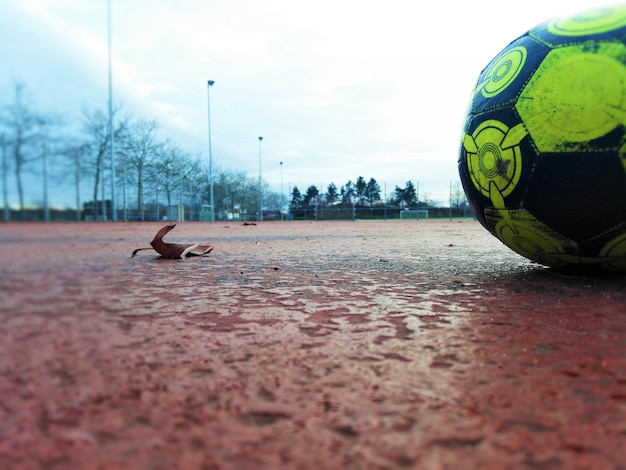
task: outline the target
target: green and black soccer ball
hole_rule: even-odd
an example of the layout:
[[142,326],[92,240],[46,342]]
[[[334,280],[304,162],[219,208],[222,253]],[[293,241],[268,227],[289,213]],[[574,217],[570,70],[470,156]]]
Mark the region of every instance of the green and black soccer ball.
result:
[[515,252],[544,265],[557,268],[579,267],[597,267],[626,273],[626,6],[615,6],[587,11],[575,16],[550,20],[536,26],[512,42],[487,65],[480,75],[470,101],[464,126],[459,158],[460,177],[469,203],[481,224]]

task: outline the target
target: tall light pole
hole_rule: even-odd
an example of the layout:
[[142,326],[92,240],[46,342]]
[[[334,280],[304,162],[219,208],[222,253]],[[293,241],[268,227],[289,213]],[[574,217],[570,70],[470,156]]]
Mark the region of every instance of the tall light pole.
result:
[[7,148],[7,143],[4,137],[4,134],[0,134],[0,142],[2,153],[3,184],[3,198],[4,202],[3,219],[4,222],[9,222],[10,218],[10,213],[8,199],[8,171]]
[[282,211],[284,207],[283,185],[283,161],[280,161],[281,179],[281,191],[280,206],[281,220],[283,220],[283,213]]
[[259,172],[258,195],[259,218],[261,222],[263,221],[262,204],[262,171],[261,148],[261,143],[264,137],[260,136],[258,137],[259,145]]
[[107,5],[107,20],[108,42],[108,123],[109,145],[109,154],[111,169],[111,201],[112,221],[117,221],[116,195],[115,176],[114,140],[113,134],[112,83],[111,30],[111,0],[108,0]]
[[207,100],[208,122],[208,142],[209,164],[209,176],[210,198],[210,214],[209,218],[211,223],[215,220],[214,203],[213,176],[212,154],[211,137],[211,130],[210,107],[210,88],[216,83],[212,80],[207,80]]
[[449,190],[449,219],[451,222],[452,218],[452,182],[450,179]]

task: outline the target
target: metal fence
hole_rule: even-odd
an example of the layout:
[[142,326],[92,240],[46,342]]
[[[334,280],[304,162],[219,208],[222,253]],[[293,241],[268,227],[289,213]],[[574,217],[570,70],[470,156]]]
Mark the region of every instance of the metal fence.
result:
[[[288,221],[372,220],[400,219],[415,220],[438,218],[448,218],[471,217],[472,213],[467,205],[460,208],[430,208],[412,212],[410,218],[402,215],[408,211],[401,208],[380,205],[371,207],[356,207],[324,206],[300,208],[284,213],[276,211],[263,211],[263,221],[283,220]],[[14,209],[4,210],[3,221],[74,221],[89,222],[114,221],[110,201],[97,202],[95,209],[92,203],[85,203],[81,209],[46,209],[39,207],[31,207],[21,211]],[[117,221],[165,221],[172,222],[195,221],[210,221],[210,213],[207,205],[187,205],[182,204],[173,206],[147,205],[141,211],[134,208],[117,208]],[[219,212],[215,214],[215,221],[260,221],[259,214],[248,214]],[[421,213],[422,217],[415,217],[414,213]]]

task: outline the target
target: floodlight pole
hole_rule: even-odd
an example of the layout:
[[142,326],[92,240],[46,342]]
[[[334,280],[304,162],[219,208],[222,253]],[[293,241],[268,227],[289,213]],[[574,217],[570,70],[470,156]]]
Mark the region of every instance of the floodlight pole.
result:
[[452,218],[452,181],[450,181],[449,188],[449,219],[451,222]]
[[207,103],[208,125],[208,141],[209,163],[209,176],[210,198],[210,212],[209,221],[212,222],[215,220],[214,203],[213,170],[212,159],[211,132],[210,104],[210,88],[216,83],[212,80],[207,80]]
[[5,139],[4,134],[0,134],[0,142],[2,153],[3,189],[3,198],[4,202],[3,217],[3,222],[9,222],[10,218],[10,212],[8,200],[8,171],[7,148],[7,143]]
[[387,182],[384,182],[384,219],[386,222],[387,218]]
[[108,41],[108,123],[109,145],[109,154],[111,169],[111,201],[112,221],[117,222],[117,216],[116,194],[115,175],[114,139],[113,130],[112,79],[111,26],[111,0],[107,0],[107,19]]
[[282,211],[284,207],[283,185],[283,161],[280,161],[281,179],[281,191],[280,204],[280,208],[281,220],[283,220],[283,213]]
[[263,222],[262,203],[262,170],[261,147],[261,143],[264,137],[260,136],[258,137],[259,145],[259,172],[258,195],[259,218],[259,221]]

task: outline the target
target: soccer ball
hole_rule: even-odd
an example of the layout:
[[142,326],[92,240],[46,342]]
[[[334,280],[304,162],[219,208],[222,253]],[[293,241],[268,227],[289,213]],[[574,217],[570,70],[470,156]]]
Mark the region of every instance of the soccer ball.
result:
[[626,273],[626,5],[591,10],[575,16],[550,20],[538,25],[513,41],[489,63],[480,75],[470,101],[463,130],[458,163],[461,181],[468,201],[480,223],[512,250],[529,259],[554,268],[601,268]]

